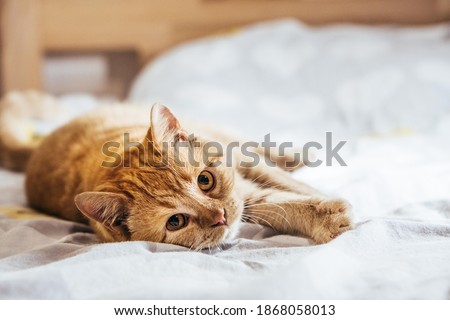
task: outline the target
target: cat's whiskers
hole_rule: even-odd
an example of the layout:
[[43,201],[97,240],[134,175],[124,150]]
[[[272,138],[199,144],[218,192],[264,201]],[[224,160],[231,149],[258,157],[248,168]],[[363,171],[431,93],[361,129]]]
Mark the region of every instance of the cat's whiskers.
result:
[[195,248],[194,252],[199,252],[203,250],[204,249],[203,246],[203,242],[202,242]]
[[278,215],[281,219],[280,224],[285,222],[289,228],[289,229],[293,229],[291,222],[285,217],[278,213],[273,211],[267,211],[255,210],[255,213],[261,214],[269,218],[274,218],[274,213],[276,219]]
[[271,179],[267,179],[264,183],[258,185],[259,188],[272,188],[282,190],[288,190],[285,185],[280,184],[282,183],[277,183]]
[[274,182],[270,179],[267,179],[265,182],[258,184],[259,189],[260,188],[264,188],[268,185]]
[[259,174],[257,177],[253,178],[255,179],[250,180],[251,183],[257,183],[257,180],[263,176],[264,175],[266,174],[264,173]]
[[[269,177],[266,173],[262,173],[255,178],[251,180],[254,183],[258,184],[258,187],[262,189],[267,188],[274,188],[274,189],[290,191],[290,189],[285,185],[279,182],[275,182],[274,180],[269,178]],[[262,177],[263,177],[263,180],[266,180],[262,183],[258,183],[257,180]]]
[[287,214],[287,213],[285,209],[278,204],[277,203],[267,202],[263,202],[265,203],[260,203],[248,205],[244,207],[244,210],[248,208],[249,209],[260,206],[269,205],[275,206],[282,210],[285,214],[286,216]]
[[[211,233],[202,241],[197,245],[197,249],[194,251],[198,252],[203,251],[201,250],[209,248],[211,255],[211,248],[210,250],[211,243],[209,243],[214,234],[212,233]],[[206,246],[207,244],[207,248]]]
[[259,198],[252,198],[250,199],[245,199],[244,202],[244,207],[248,207],[246,206],[254,204],[260,201],[263,201]]
[[[257,184],[258,187],[262,189],[266,188],[266,187],[270,188],[274,188],[282,190],[286,190],[286,186],[280,183],[275,182],[273,179],[268,178],[266,174],[264,173],[262,173],[250,181],[253,183]],[[257,181],[261,178],[263,178],[264,182],[260,183]]]
[[252,208],[251,211],[257,213],[265,215],[267,217],[271,217],[271,215],[279,216],[281,218],[288,224],[291,229],[292,229],[292,226],[290,222],[286,217],[279,213],[280,212],[266,210],[262,209],[258,209]]
[[[261,217],[257,217],[257,219],[259,219],[266,223],[267,223],[268,226],[275,230],[276,230],[272,224],[268,221],[265,219]],[[259,222],[256,222],[256,224],[259,224]]]
[[275,206],[283,211],[286,216],[287,214],[287,213],[285,209],[283,207],[276,203],[270,202],[265,202],[263,203],[253,204],[246,207],[247,208],[251,209],[252,208],[260,206],[268,205],[271,206],[269,205]]
[[[267,177],[265,173],[262,173],[260,174],[254,178],[249,181],[252,183],[258,184],[259,188],[260,187],[267,184],[268,183],[272,181],[269,179],[267,179]],[[258,183],[258,180],[264,176],[265,176],[266,180],[265,182],[261,184],[262,183]]]
[[245,221],[249,221],[254,224],[258,224],[258,221],[254,218],[250,216],[243,214],[242,217]]

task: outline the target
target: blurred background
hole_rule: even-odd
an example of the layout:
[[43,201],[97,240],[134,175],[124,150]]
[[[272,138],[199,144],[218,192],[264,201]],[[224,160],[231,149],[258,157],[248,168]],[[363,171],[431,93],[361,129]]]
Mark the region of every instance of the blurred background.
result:
[[209,35],[231,32],[236,28],[255,22],[290,17],[311,25],[320,26],[340,23],[414,25],[422,25],[445,21],[450,18],[450,0],[182,0],[1,0],[1,77],[0,81],[1,94],[11,90],[38,89],[53,94],[61,94],[75,92],[85,92],[120,98],[125,98],[136,74],[147,63],[163,52],[183,42]]

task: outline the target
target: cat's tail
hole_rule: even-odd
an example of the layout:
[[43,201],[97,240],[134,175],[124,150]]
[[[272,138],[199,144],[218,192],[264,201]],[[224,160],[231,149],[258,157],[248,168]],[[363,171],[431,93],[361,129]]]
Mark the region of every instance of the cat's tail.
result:
[[5,95],[0,102],[0,166],[15,171],[25,171],[28,162],[32,154],[39,144],[41,139],[38,139],[34,129],[33,123],[38,120],[46,105],[55,103],[53,97],[34,91],[26,91],[24,92],[11,92]]
[[24,172],[26,169],[28,161],[32,154],[35,149],[27,146],[12,146],[4,145],[4,141],[0,141],[0,166],[13,171]]

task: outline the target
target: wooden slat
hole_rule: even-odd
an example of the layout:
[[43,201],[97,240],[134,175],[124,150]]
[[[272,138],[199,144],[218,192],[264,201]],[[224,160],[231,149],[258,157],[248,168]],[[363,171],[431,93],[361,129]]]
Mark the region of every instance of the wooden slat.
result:
[[[158,48],[171,41],[172,37],[174,24],[181,14],[193,16],[195,9],[191,5],[197,1],[187,0],[132,0],[128,1],[118,0],[43,0],[43,7],[44,23],[43,27],[45,46],[51,50],[82,49],[86,48],[95,49],[128,49],[140,46]],[[176,11],[182,6],[182,13]]]
[[341,22],[382,23],[428,23],[449,19],[449,14],[442,15],[438,10],[446,0],[238,0],[75,0],[43,0],[43,22],[44,42],[47,49],[56,51],[77,50],[94,50],[135,49],[147,55],[151,55],[178,42],[209,34],[216,31],[262,20],[286,17],[295,17],[311,24],[319,24]]
[[42,81],[41,76],[42,50],[40,32],[40,2],[33,0],[3,0],[1,14],[1,28],[2,50],[1,60],[2,68],[2,91],[5,92],[12,90],[25,89],[41,89]]
[[438,0],[438,13],[441,18],[442,16],[442,19],[449,19],[450,15],[450,0]]

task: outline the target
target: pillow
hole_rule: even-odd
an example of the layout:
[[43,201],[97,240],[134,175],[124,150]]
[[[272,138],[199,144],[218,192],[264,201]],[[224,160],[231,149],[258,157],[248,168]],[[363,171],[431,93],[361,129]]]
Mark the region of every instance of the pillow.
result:
[[232,33],[207,38],[179,46],[160,57],[145,67],[132,86],[129,96],[130,101],[148,105],[158,101],[171,107],[176,113],[196,119],[203,119],[221,123],[246,134],[260,137],[269,132],[277,133],[277,138],[292,142],[299,137],[303,139],[313,139],[327,131],[356,135],[393,132],[432,131],[450,118],[450,24],[416,28],[376,27],[349,25],[339,25],[324,27],[309,27],[295,20],[283,20],[254,25]]

